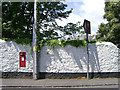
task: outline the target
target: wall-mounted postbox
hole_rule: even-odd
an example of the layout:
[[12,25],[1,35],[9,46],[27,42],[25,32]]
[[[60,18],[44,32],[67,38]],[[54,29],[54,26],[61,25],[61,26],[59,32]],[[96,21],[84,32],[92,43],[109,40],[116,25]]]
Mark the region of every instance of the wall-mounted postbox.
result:
[[20,52],[19,55],[20,67],[26,67],[26,52]]

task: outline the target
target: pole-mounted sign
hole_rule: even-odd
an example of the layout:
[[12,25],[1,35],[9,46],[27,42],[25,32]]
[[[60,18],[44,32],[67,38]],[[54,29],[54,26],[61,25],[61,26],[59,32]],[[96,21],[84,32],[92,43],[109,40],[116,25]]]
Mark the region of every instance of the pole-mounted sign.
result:
[[86,35],[87,47],[87,79],[89,79],[89,55],[88,42],[88,34],[91,34],[90,23],[91,22],[85,19],[83,25]]
[[91,34],[91,30],[90,27],[91,29],[90,25],[90,21],[89,21],[85,19],[83,25],[85,31],[86,32],[84,33]]

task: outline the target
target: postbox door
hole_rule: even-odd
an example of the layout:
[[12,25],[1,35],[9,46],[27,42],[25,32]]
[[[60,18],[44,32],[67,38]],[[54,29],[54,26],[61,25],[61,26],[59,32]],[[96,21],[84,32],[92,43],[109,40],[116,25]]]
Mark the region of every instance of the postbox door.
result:
[[20,52],[19,56],[20,58],[20,67],[26,67],[26,52]]

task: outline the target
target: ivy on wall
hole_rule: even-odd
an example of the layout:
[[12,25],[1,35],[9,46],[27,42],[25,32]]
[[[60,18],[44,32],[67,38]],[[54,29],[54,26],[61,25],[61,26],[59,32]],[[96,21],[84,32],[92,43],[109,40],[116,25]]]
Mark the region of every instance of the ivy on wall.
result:
[[[60,40],[62,41],[55,39],[48,39],[44,40],[41,40],[36,43],[38,43],[38,47],[37,51],[39,54],[41,49],[44,45],[49,46],[53,49],[55,49],[57,45],[58,46],[65,47],[66,45],[70,45],[77,48],[79,47],[83,47],[84,48],[87,44],[86,40],[78,40],[80,39],[65,41],[67,40]],[[91,40],[87,41],[90,43],[96,43],[97,41]],[[103,42],[101,41],[99,41],[99,42]]]
[[[79,47],[83,47],[84,48],[87,44],[86,40],[81,40],[77,39],[75,40],[71,40],[65,41],[67,40],[60,40],[62,41],[55,39],[48,39],[44,40],[45,39],[37,41],[37,51],[39,56],[41,54],[39,54],[41,50],[41,49],[44,45],[49,46],[53,49],[55,49],[57,45],[58,46],[65,47],[66,45],[70,45],[77,48]],[[32,44],[31,43],[32,41],[30,39],[26,38],[23,39],[23,38],[19,39],[12,40],[13,41],[19,44],[25,45],[28,44],[31,46],[31,50],[32,48]],[[87,42],[91,43],[95,43],[98,41],[91,40],[93,41],[90,40]],[[6,41],[12,41],[10,40],[12,39],[4,38],[2,39]],[[102,42],[104,41],[100,41],[98,42]]]

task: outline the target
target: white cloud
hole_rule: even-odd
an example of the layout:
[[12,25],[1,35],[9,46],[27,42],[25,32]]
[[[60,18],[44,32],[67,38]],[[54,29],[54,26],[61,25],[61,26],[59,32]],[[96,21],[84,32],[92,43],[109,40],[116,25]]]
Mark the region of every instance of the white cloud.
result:
[[[100,25],[100,23],[105,22],[106,24],[106,20],[103,19],[104,11],[104,5],[105,7],[104,2],[104,0],[79,0],[79,2],[81,2],[83,3],[79,5],[75,4],[78,6],[72,7],[70,8],[74,8],[72,9],[76,8],[78,9],[74,10],[75,11],[71,14],[70,15],[67,19],[61,19],[63,20],[62,22],[58,21],[58,24],[62,26],[63,26],[69,22],[77,23],[75,22],[79,21],[82,23],[80,24],[82,24],[84,20],[85,19],[89,20],[91,23],[91,30],[92,30],[91,32],[92,34],[96,32],[97,32],[98,28],[98,25]],[[77,2],[75,1],[73,1],[73,3],[77,3],[78,2],[78,0],[77,1]],[[68,3],[68,7],[71,7],[69,5]],[[80,13],[77,13],[78,12]]]
[[81,19],[80,16],[73,13],[71,13],[67,19],[62,19],[62,21],[58,20],[57,19],[58,25],[62,26],[66,25],[66,24],[71,22],[75,24],[76,23],[79,21],[82,21],[82,17]]
[[82,18],[89,19],[87,20],[91,21],[91,28],[93,31],[97,31],[98,29],[98,25],[102,22],[106,22],[106,20],[103,20],[104,10],[104,0],[84,0],[83,3],[85,3],[81,6],[81,10],[85,12],[82,14]]

